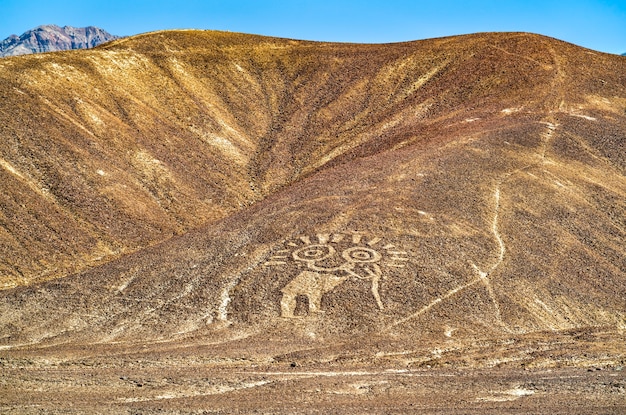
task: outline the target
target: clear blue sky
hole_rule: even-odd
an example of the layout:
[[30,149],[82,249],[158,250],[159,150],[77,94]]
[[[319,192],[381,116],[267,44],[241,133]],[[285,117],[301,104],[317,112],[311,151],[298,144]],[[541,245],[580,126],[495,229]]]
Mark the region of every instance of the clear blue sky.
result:
[[179,28],[213,29],[312,40],[378,43],[413,40],[468,33],[491,31],[524,31],[547,35],[596,50],[612,53],[626,53],[626,0],[562,0],[491,1],[419,0],[304,0],[300,1],[268,0],[86,0],[79,1],[58,0],[0,0],[0,40],[43,24],[71,25],[80,27],[90,25],[98,26],[114,34],[129,35],[155,30]]

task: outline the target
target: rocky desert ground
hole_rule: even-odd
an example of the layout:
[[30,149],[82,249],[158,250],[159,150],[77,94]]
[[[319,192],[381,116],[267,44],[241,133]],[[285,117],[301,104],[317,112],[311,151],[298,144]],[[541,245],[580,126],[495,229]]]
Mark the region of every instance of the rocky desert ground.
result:
[[488,33],[382,45],[321,43],[210,31],[165,31],[124,38],[93,49],[0,59],[0,413],[167,413],[419,413],[618,414],[626,412],[626,142],[626,57],[604,54],[531,33]]

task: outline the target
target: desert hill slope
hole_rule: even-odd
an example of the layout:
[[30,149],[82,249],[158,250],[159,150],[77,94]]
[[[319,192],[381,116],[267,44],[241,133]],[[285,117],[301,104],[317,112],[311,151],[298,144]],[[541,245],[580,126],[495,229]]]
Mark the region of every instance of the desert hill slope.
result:
[[595,52],[549,38],[525,33],[482,34],[385,45],[315,43],[220,32],[168,31],[121,39],[96,49],[0,59],[0,328],[0,412],[13,413],[454,413],[624,413],[626,350],[626,58]]
[[70,343],[158,342],[204,335],[219,340],[247,338],[262,348],[282,338],[314,349],[329,344],[379,344],[516,336],[539,332],[602,328],[620,337],[626,325],[626,74],[624,58],[595,52],[532,34],[483,34],[386,45],[360,45],[305,42],[217,32],[174,31],[153,33],[117,41],[93,50],[0,60],[0,173],[3,186],[0,205],[3,292],[0,298],[0,340],[6,347]]

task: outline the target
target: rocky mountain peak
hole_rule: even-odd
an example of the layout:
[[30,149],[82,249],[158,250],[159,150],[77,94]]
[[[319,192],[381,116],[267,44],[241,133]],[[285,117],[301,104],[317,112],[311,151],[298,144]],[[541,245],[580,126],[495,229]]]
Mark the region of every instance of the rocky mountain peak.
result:
[[108,41],[113,40],[118,38],[118,36],[112,35],[104,30],[93,26],[78,28],[70,26],[60,27],[56,25],[43,25],[27,31],[20,36],[12,35],[0,42],[0,57],[23,55],[27,54],[75,49],[82,49],[91,48]]

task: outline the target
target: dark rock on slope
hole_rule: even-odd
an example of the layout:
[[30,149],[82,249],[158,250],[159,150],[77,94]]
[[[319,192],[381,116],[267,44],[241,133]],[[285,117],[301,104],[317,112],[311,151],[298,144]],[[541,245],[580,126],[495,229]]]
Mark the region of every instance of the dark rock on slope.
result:
[[77,28],[69,26],[60,27],[55,25],[43,25],[28,31],[19,36],[15,35],[11,35],[0,43],[0,57],[23,55],[27,54],[77,49],[84,49],[91,48],[103,43],[119,38],[118,36],[112,35],[102,29],[92,26],[81,28]]

